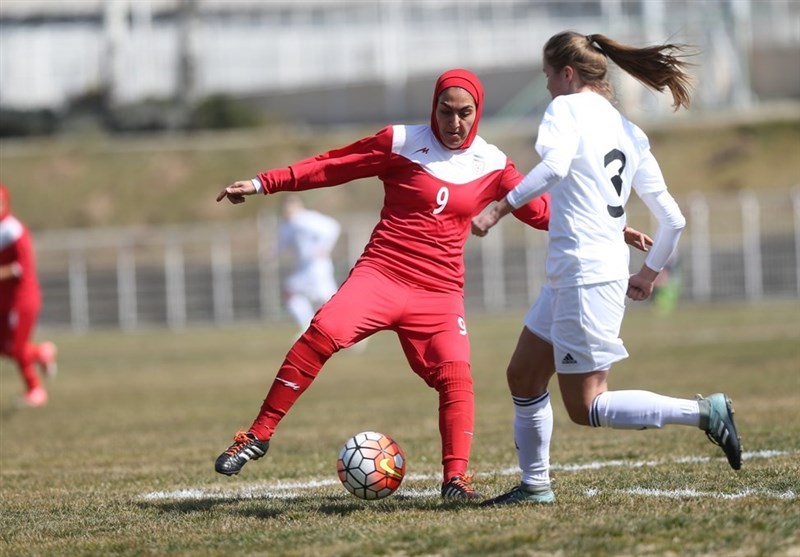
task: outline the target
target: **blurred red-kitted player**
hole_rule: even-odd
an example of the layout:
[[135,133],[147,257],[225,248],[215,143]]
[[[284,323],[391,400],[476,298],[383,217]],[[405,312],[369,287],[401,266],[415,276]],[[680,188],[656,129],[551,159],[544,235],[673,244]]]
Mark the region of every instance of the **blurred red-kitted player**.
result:
[[44,377],[53,377],[56,372],[56,346],[52,342],[32,343],[31,338],[36,326],[42,300],[36,269],[34,246],[28,228],[11,213],[9,189],[0,182],[0,354],[15,361],[27,389],[21,400],[22,406],[37,407],[47,403],[48,395],[37,372],[37,366]]

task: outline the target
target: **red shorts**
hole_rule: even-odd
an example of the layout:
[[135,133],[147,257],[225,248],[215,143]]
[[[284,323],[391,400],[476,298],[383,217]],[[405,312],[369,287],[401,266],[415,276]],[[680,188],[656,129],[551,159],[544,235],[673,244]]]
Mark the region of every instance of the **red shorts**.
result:
[[433,292],[412,286],[370,267],[356,266],[337,292],[316,314],[312,323],[325,333],[341,348],[346,348],[379,331],[391,330],[396,332],[406,356],[413,370],[427,380],[425,371],[435,369],[447,362],[470,362],[470,344],[465,322],[463,294],[459,292]]

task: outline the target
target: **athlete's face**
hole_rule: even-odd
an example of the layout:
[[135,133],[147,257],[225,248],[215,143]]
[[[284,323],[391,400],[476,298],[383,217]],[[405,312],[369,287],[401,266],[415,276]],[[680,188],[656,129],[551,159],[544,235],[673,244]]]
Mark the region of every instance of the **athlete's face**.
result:
[[450,149],[457,149],[464,143],[475,121],[476,113],[476,103],[472,96],[464,89],[459,87],[449,87],[440,94],[436,110],[436,118],[442,143]]

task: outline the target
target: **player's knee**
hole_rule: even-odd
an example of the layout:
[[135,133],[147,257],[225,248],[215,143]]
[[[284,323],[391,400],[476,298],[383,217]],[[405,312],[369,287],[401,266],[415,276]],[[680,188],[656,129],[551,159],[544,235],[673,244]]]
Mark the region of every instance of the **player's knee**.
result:
[[470,364],[466,362],[448,362],[437,368],[427,383],[438,391],[451,390],[467,390],[472,392],[473,386]]
[[337,343],[318,324],[312,323],[298,339],[294,346],[296,352],[306,354],[314,354],[323,361],[327,360],[329,357],[340,349]]
[[512,391],[512,393],[530,382],[530,375],[525,367],[526,366],[517,365],[512,362],[506,369],[506,376],[508,384]]
[[512,362],[507,368],[506,373],[507,383],[512,394],[520,396],[536,396],[544,393],[547,389],[551,373],[544,369],[539,369],[533,365],[522,365]]

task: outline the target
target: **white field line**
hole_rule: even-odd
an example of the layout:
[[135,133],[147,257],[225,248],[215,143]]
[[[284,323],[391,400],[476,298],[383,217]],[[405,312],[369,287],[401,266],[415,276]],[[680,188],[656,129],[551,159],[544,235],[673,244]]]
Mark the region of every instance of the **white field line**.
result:
[[[236,488],[190,488],[171,491],[159,491],[142,494],[140,498],[147,501],[174,500],[275,499],[292,499],[302,497],[301,492],[340,484],[335,475],[332,479],[318,479],[306,481],[278,481],[250,484]],[[644,496],[674,498],[696,498],[700,497],[724,499],[734,499],[750,496],[768,496],[783,499],[794,499],[798,496],[794,491],[778,492],[747,488],[735,493],[703,492],[692,489],[662,490],[634,487],[616,492]],[[707,457],[682,457],[666,461],[643,461],[621,460],[599,461],[576,464],[555,464],[550,467],[554,471],[573,472],[585,470],[593,470],[611,467],[622,467],[635,468],[661,465],[667,463],[702,463],[712,461]],[[438,489],[422,489],[402,487],[393,497],[406,498],[430,497],[439,495]],[[793,454],[793,451],[764,450],[742,453],[743,460],[762,458],[766,459]],[[410,481],[434,481],[440,478],[440,474],[407,474],[405,480]],[[478,476],[510,476],[520,474],[517,467],[491,472],[478,474]],[[589,489],[584,492],[588,498],[601,494],[599,490]]]
[[[794,491],[790,490],[783,492],[778,492],[760,489],[756,489],[746,488],[735,493],[706,492],[690,489],[665,490],[637,487],[620,490],[612,490],[612,493],[619,493],[632,495],[671,498],[675,499],[698,498],[733,499],[737,499],[750,496],[771,497],[781,499],[794,499],[798,496]],[[588,497],[600,495],[601,491],[596,489],[588,489],[583,493]]]

